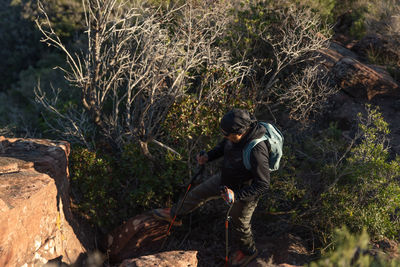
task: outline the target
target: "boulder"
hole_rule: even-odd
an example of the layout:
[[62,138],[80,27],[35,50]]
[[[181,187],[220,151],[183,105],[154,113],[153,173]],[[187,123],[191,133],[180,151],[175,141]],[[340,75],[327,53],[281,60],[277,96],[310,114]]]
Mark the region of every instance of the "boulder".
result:
[[338,85],[341,89],[352,97],[364,101],[369,101],[378,95],[400,98],[400,91],[398,82],[396,82],[384,68],[377,65],[368,65],[361,62],[357,54],[335,42],[332,42],[328,48],[320,51],[321,58],[321,62],[329,71],[336,85]]
[[111,262],[121,262],[126,259],[136,258],[146,253],[147,254],[158,252],[166,236],[166,234],[169,224],[163,221],[157,220],[149,213],[143,213],[145,214],[138,215],[128,220],[108,234],[104,242]]
[[41,266],[49,260],[56,258],[62,258],[64,262],[73,264],[80,254],[86,251],[71,225],[73,219],[69,207],[68,157],[70,150],[68,142],[33,139],[21,139],[17,138],[9,139],[0,136],[0,196],[0,266]]
[[[321,57],[321,62],[329,71],[333,81],[341,90],[336,94],[330,97],[328,108],[324,115],[324,120],[337,122],[340,129],[344,131],[349,131],[357,122],[357,114],[365,111],[364,103],[370,103],[376,106],[379,106],[385,120],[390,124],[391,130],[390,136],[391,142],[391,149],[394,154],[400,154],[400,123],[398,119],[400,108],[400,91],[398,82],[395,81],[384,68],[376,65],[369,65],[363,64],[360,60],[365,57],[365,52],[367,48],[383,46],[387,42],[379,41],[370,36],[361,41],[354,47],[350,50],[336,42],[332,42],[329,48],[320,51]],[[360,56],[355,53],[356,52],[360,53]]]
[[172,266],[177,267],[193,267],[197,266],[198,262],[197,257],[197,251],[166,251],[168,252],[163,252],[151,255],[143,256],[134,259],[130,259],[123,261],[120,267],[145,267],[149,266],[168,267]]
[[327,67],[329,69],[333,68],[337,62],[341,60],[344,57],[349,57],[354,59],[358,59],[358,57],[355,53],[336,42],[331,42],[328,48],[320,51],[321,59],[321,63]]
[[335,64],[331,70],[332,75],[335,80],[337,85],[341,87],[341,89],[353,97],[363,100],[370,100],[378,95],[389,96],[399,98],[400,96],[400,91],[399,84],[384,70],[379,68],[366,65],[352,58],[347,57],[343,57]]

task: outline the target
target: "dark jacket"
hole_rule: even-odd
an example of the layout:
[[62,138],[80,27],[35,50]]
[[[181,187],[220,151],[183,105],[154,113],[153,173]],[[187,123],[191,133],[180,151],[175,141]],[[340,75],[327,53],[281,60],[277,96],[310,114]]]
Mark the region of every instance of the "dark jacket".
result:
[[252,140],[261,137],[265,132],[265,128],[254,121],[249,131],[245,136],[243,136],[239,143],[233,143],[226,139],[223,140],[210,151],[208,153],[208,161],[211,161],[223,156],[223,164],[221,172],[221,178],[222,184],[233,190],[235,193],[235,199],[248,201],[260,196],[269,188],[270,181],[269,160],[269,150],[267,142],[259,142],[252,150],[250,156],[251,170],[246,169],[243,162],[243,148]]

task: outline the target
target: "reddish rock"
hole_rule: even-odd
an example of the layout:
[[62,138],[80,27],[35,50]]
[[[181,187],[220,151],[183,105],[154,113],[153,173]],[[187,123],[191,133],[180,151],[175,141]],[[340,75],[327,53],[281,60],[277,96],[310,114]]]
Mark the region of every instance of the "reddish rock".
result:
[[170,251],[166,252],[162,252],[157,254],[145,256],[137,257],[139,258],[125,260],[119,267],[146,267],[150,266],[167,267],[172,267],[170,266],[179,267],[193,267],[197,266],[198,262],[197,257],[197,251]]
[[355,53],[348,49],[335,42],[331,42],[329,48],[321,50],[320,53],[321,57],[321,63],[330,69],[334,67],[336,63],[344,57],[349,57],[354,59],[358,59],[358,57]]
[[400,97],[400,90],[399,86],[387,72],[378,68],[373,69],[371,66],[368,66],[354,59],[348,57],[344,57],[339,60],[331,70],[337,84],[347,93],[353,97],[364,100],[372,100],[375,96],[380,95]]
[[112,262],[120,262],[125,259],[135,258],[144,254],[145,253],[153,253],[159,251],[166,234],[168,226],[168,223],[156,219],[149,213],[136,216],[130,219],[126,222],[112,231],[111,233],[107,235],[106,245],[108,253]]
[[394,96],[400,99],[400,92],[399,85],[384,68],[374,65],[367,65],[360,62],[357,54],[335,42],[332,42],[329,48],[320,51],[321,59],[321,63],[330,70],[331,75],[334,79],[336,84],[345,92],[351,96],[363,100],[372,100],[375,96],[379,95]]
[[62,257],[62,262],[73,263],[85,250],[71,226],[72,217],[69,208],[69,200],[68,191],[69,187],[68,176],[68,164],[69,144],[65,142],[57,142],[48,140],[8,138],[1,137],[0,142],[2,149],[0,153],[0,259],[0,266],[6,266],[41,265],[51,259]]

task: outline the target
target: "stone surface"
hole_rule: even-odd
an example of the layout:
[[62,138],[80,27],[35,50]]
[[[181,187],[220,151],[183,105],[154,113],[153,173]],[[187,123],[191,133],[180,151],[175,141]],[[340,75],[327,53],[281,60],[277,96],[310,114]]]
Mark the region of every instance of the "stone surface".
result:
[[339,128],[344,131],[349,131],[357,122],[357,114],[365,111],[365,104],[368,103],[378,107],[384,118],[389,123],[390,131],[389,135],[391,151],[392,154],[400,155],[400,121],[398,120],[400,109],[400,90],[399,85],[382,66],[364,64],[361,60],[365,59],[367,49],[374,49],[376,51],[385,52],[385,56],[390,56],[390,51],[386,51],[388,40],[379,40],[380,37],[366,36],[364,39],[352,45],[348,44],[344,47],[345,43],[341,44],[336,41],[332,43],[329,48],[321,51],[321,61],[325,67],[329,70],[332,77],[336,80],[337,84],[341,89],[337,94],[331,97],[329,107],[326,111],[324,116],[325,120],[338,122]]
[[396,97],[400,97],[400,88],[396,81],[385,71],[379,68],[373,68],[358,61],[352,58],[347,57],[343,57],[335,64],[331,71],[335,80],[337,85],[344,91],[355,98],[370,100],[379,95],[391,96]]
[[51,259],[62,257],[62,262],[73,263],[85,249],[71,226],[73,220],[69,207],[68,157],[70,148],[68,142],[57,142],[48,140],[8,138],[0,137],[0,143],[2,148],[0,156],[0,266],[41,266]]
[[197,266],[198,262],[197,257],[197,251],[168,251],[146,256],[142,256],[134,259],[130,259],[123,261],[120,267],[146,267],[150,266],[167,267],[172,267],[170,266],[179,267],[193,267]]
[[153,253],[159,251],[166,234],[168,227],[168,223],[155,219],[150,213],[146,213],[133,217],[107,235],[107,240],[103,241],[106,243],[107,251],[110,257],[110,261],[115,262],[121,262],[126,259],[134,258],[142,255],[145,253]]
[[358,58],[357,54],[335,42],[331,42],[333,43],[330,43],[329,48],[321,50],[320,53],[322,57],[322,61],[321,63],[330,69],[340,60],[344,57],[349,57],[354,59],[358,59]]
[[400,86],[383,67],[376,65],[371,65],[365,64],[360,61],[360,56],[353,51],[344,47],[338,43],[332,42],[328,49],[320,50],[321,58],[321,63],[330,70],[332,76],[337,84],[341,89],[352,97],[368,101],[372,100],[376,95],[400,98]]

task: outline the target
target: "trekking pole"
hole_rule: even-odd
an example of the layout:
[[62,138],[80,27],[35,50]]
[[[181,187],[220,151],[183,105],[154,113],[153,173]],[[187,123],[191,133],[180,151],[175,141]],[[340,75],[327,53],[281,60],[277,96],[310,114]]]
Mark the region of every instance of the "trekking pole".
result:
[[234,194],[232,190],[225,186],[224,186],[222,187],[221,188],[221,195],[222,193],[224,199],[229,206],[229,208],[226,215],[225,226],[225,267],[229,266],[228,265],[229,245],[229,237],[228,239],[229,231],[229,225],[230,217],[229,215],[231,210],[233,206],[234,200]]
[[[167,231],[166,236],[161,246],[160,251],[164,246],[166,241],[170,233],[170,231],[176,219],[178,213],[182,207],[185,200],[190,189],[192,185],[196,180],[203,172],[205,168],[205,167],[204,163],[203,165],[200,165],[200,167],[196,173],[192,178],[190,181],[183,197],[179,204],[178,208],[176,209],[174,213],[175,213],[173,218],[169,226]],[[200,155],[202,155],[206,152],[201,150]]]
[[229,228],[229,222],[231,218],[229,215],[233,205],[233,203],[231,203],[228,210],[226,215],[225,226],[225,267],[228,267],[228,263],[229,247],[229,241],[228,237],[229,231],[228,226]]

